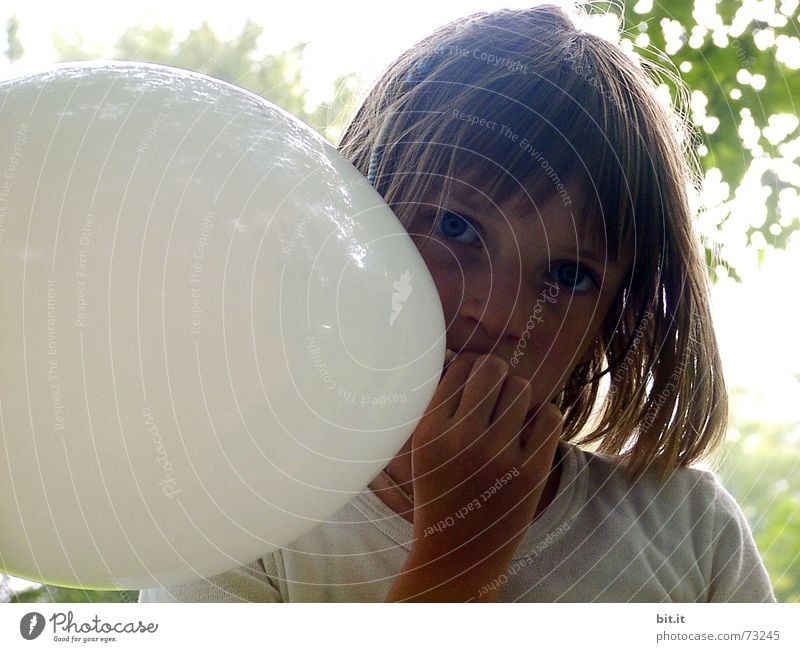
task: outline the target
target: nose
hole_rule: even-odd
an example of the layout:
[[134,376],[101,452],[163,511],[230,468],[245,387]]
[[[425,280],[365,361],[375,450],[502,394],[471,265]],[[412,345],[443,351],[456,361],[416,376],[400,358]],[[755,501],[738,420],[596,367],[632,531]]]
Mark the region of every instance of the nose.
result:
[[470,330],[476,330],[482,338],[490,338],[493,345],[500,344],[501,340],[518,341],[522,335],[528,315],[527,307],[530,303],[528,295],[529,290],[522,280],[521,270],[517,267],[507,266],[503,268],[496,266],[482,274],[469,276],[466,281],[463,300],[459,308],[459,316],[470,324]]

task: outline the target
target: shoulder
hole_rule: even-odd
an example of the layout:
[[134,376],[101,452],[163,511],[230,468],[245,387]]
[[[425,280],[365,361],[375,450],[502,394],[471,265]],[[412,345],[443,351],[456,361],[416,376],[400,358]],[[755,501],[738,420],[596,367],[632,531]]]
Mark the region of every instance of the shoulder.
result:
[[735,500],[723,487],[718,478],[712,471],[694,467],[683,467],[675,469],[663,482],[655,471],[647,471],[634,481],[630,479],[621,461],[615,457],[576,449],[576,454],[581,458],[587,477],[589,497],[611,502],[628,504],[643,510],[652,510],[693,513],[696,517],[711,521],[717,518],[743,518]]
[[683,557],[686,564],[690,562],[702,573],[706,587],[706,597],[712,601],[774,601],[771,585],[748,524],[738,504],[712,471],[700,468],[684,467],[675,470],[662,482],[656,472],[646,472],[635,481],[630,480],[619,460],[613,457],[578,450],[587,476],[586,509],[607,528],[616,531],[623,529],[643,548],[654,550],[656,556],[674,560]]

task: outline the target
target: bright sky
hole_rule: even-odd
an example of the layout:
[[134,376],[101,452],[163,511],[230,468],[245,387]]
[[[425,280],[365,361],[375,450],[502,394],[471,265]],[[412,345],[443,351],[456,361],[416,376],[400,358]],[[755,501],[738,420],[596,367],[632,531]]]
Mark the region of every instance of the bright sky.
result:
[[[306,81],[319,96],[327,93],[330,82],[339,74],[354,71],[371,80],[392,58],[439,25],[459,15],[500,6],[527,6],[531,1],[461,0],[457,3],[426,0],[383,3],[372,0],[341,0],[325,3],[285,2],[242,0],[138,0],[134,2],[89,1],[5,0],[3,12],[15,13],[22,22],[19,37],[27,51],[24,61],[13,69],[16,75],[52,61],[52,34],[57,31],[67,36],[80,31],[89,45],[109,46],[127,26],[138,23],[172,25],[179,31],[188,31],[207,18],[218,32],[230,36],[239,32],[248,17],[266,28],[262,46],[275,52],[301,41],[310,41],[306,62]],[[714,306],[729,385],[745,387],[762,395],[757,407],[763,420],[799,420],[800,339],[797,335],[798,295],[796,280],[800,278],[800,241],[790,253],[768,256],[763,270],[749,269],[745,285],[722,283],[714,288]],[[0,62],[0,78],[9,74]]]
[[232,36],[239,33],[245,21],[249,18],[265,28],[262,46],[272,51],[281,50],[302,41],[312,42],[306,62],[311,76],[333,79],[336,73],[354,71],[375,75],[397,54],[437,26],[457,16],[497,6],[526,6],[532,3],[523,1],[461,0],[457,3],[438,3],[427,0],[405,0],[401,3],[385,3],[366,0],[340,0],[334,3],[285,2],[241,0],[175,0],[124,2],[81,0],[62,2],[46,0],[8,0],[4,3],[21,21],[20,39],[31,51],[36,50],[37,58],[46,63],[53,31],[67,35],[80,31],[91,42],[110,45],[127,26],[138,23],[168,25],[187,31],[197,26],[206,18],[221,34]]

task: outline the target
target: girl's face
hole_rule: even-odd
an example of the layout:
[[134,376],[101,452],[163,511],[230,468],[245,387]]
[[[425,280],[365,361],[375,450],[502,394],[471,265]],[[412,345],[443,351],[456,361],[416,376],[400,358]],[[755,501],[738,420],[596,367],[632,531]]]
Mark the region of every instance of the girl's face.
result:
[[553,399],[561,389],[575,366],[585,360],[629,269],[630,260],[608,260],[600,217],[574,214],[583,204],[583,196],[571,189],[569,194],[554,192],[545,203],[533,203],[524,193],[495,204],[481,189],[479,183],[455,182],[446,198],[427,196],[418,208],[408,229],[419,248],[436,284],[445,313],[448,347],[456,352],[467,351],[495,354],[509,361],[511,373],[532,380],[534,406]]

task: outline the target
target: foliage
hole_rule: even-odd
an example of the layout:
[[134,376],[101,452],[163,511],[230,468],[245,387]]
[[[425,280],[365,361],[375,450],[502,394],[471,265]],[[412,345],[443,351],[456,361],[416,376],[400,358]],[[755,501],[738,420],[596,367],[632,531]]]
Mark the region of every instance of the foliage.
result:
[[[691,91],[688,110],[695,128],[696,147],[707,179],[719,180],[723,185],[711,218],[719,229],[735,211],[735,204],[747,191],[742,183],[747,175],[762,186],[762,214],[752,215],[749,226],[745,226],[748,245],[753,245],[761,262],[767,245],[782,249],[800,226],[800,204],[796,187],[800,174],[797,162],[800,152],[796,99],[800,96],[798,4],[795,0],[681,0],[677,1],[627,0],[623,9],[620,0],[592,3],[595,11],[621,14],[624,27],[624,41],[642,57],[680,76]],[[715,233],[707,241],[707,259],[713,274],[715,263],[730,267]],[[679,85],[667,74],[662,80],[676,99]],[[739,278],[734,269],[730,275]]]
[[63,603],[132,603],[138,601],[138,591],[97,591],[65,588],[45,585],[41,585],[14,594],[11,599],[11,603],[48,603],[52,602]]
[[[237,37],[227,40],[221,38],[206,21],[181,40],[177,40],[173,28],[136,25],[128,29],[117,41],[113,55],[115,59],[163,64],[200,72],[250,90],[272,101],[322,132],[333,140],[337,137],[358,90],[358,78],[352,74],[340,76],[336,81],[334,98],[312,108],[308,108],[306,99],[308,90],[302,82],[302,62],[307,43],[299,43],[285,51],[275,54],[263,54],[258,44],[264,28],[248,20]],[[71,41],[60,37],[54,42],[62,61],[98,58],[96,52],[87,51],[82,38],[76,35]]]
[[24,49],[18,37],[19,21],[14,14],[8,20],[6,26],[7,44],[7,48],[3,53],[11,64],[21,58],[24,53]]

